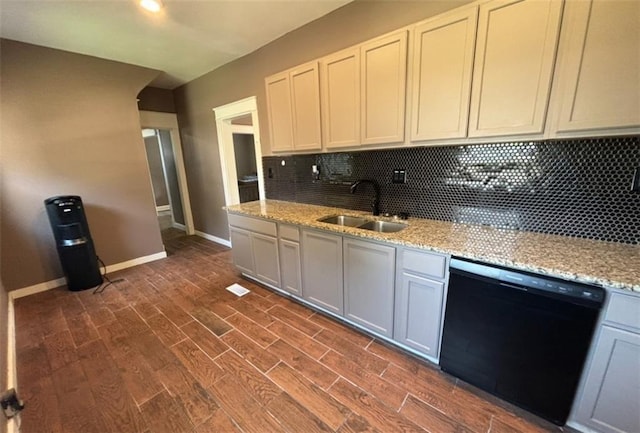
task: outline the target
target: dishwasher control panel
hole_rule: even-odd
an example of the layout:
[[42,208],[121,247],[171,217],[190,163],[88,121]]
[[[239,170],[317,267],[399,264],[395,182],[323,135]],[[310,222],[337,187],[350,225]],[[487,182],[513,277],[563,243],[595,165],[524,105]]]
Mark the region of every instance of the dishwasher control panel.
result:
[[480,263],[452,257],[450,267],[454,269],[488,278],[494,279],[521,290],[526,290],[529,288],[551,293],[598,302],[603,302],[604,298],[604,289],[589,285],[566,281],[557,278],[538,275],[526,272],[513,270],[497,266]]

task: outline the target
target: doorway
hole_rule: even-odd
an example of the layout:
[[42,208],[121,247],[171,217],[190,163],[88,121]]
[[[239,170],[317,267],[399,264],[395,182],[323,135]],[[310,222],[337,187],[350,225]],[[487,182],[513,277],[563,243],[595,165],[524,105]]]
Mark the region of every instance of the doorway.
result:
[[265,194],[257,107],[255,97],[251,97],[219,107],[214,108],[216,122],[224,190],[225,194],[225,202],[227,206],[244,202],[265,199]]
[[251,116],[243,116],[243,117],[231,120],[231,128],[234,150],[234,156],[236,163],[236,171],[239,194],[239,202],[243,203],[260,199],[259,192],[257,169],[257,164],[255,152],[255,140],[251,123]]
[[176,168],[175,157],[171,140],[170,131],[165,129],[157,129],[143,128],[142,132],[156,207],[156,211],[159,225],[163,240],[174,238],[186,234],[185,221]]
[[140,123],[144,140],[151,180],[158,217],[159,228],[164,240],[167,236],[176,235],[191,235],[195,233],[184,164],[176,114],[145,111],[140,111]]

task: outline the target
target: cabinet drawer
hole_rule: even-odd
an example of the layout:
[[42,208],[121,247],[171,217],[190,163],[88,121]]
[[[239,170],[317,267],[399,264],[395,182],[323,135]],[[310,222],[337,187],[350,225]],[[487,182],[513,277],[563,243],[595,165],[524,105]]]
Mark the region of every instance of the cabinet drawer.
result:
[[441,279],[444,279],[446,274],[446,257],[441,255],[427,252],[407,249],[405,249],[402,254],[402,267],[404,270]]
[[640,330],[640,296],[627,295],[619,293],[610,293],[611,298],[605,316],[605,321],[609,322],[613,324],[618,324],[635,328]]
[[286,224],[280,224],[279,227],[280,238],[285,239],[292,241],[299,242],[299,230],[297,226]]
[[250,231],[264,234],[269,235],[275,237],[277,234],[276,223],[259,219],[238,215],[232,214],[228,214],[229,225],[236,227],[242,228]]

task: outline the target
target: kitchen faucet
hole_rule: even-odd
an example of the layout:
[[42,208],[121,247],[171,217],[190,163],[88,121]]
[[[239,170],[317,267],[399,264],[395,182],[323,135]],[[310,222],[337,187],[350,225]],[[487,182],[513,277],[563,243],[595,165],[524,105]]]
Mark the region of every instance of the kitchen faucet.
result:
[[372,211],[374,216],[378,216],[380,213],[379,205],[380,199],[380,188],[377,182],[373,180],[366,179],[358,180],[351,184],[350,189],[350,193],[354,194],[358,186],[363,183],[367,183],[372,185],[375,191],[375,197],[372,203]]

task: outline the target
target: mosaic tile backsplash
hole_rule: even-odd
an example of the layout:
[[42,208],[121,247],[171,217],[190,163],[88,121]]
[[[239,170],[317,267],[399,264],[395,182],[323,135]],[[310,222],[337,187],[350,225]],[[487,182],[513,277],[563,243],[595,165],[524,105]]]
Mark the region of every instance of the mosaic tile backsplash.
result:
[[[447,221],[482,224],[533,232],[554,234],[633,244],[640,243],[640,192],[630,191],[635,169],[640,166],[640,136],[616,137],[436,147],[419,147],[383,150],[263,157],[263,163],[267,198],[369,211],[375,193],[371,185],[361,184],[353,195],[349,192],[351,183],[359,179],[376,180],[381,189],[380,211],[395,214],[406,211],[411,216]],[[406,169],[406,183],[394,185],[391,181],[393,169]],[[319,167],[319,174],[312,174],[312,165]]]

